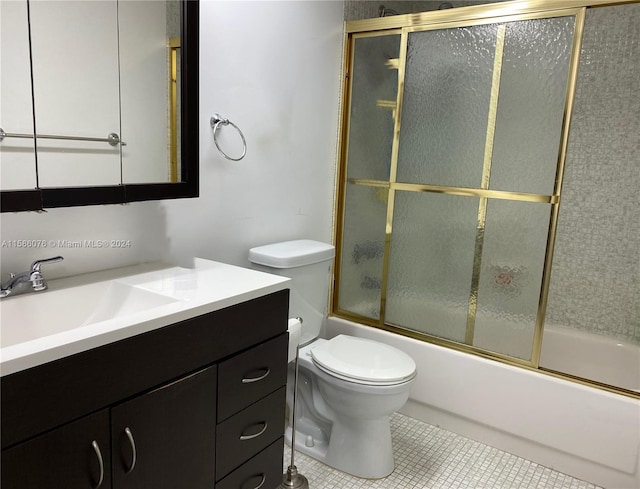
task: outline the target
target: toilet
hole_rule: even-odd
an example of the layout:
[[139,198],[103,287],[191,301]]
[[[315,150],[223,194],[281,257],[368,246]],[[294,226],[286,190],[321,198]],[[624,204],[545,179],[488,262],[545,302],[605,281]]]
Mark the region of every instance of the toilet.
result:
[[[331,274],[331,265],[335,252],[333,246],[312,240],[295,240],[252,248],[248,254],[253,268],[291,278],[289,316],[302,318],[300,339],[298,385],[296,405],[296,449],[330,466],[358,477],[375,479],[387,476],[394,470],[394,463],[390,427],[390,415],[402,407],[408,398],[411,385],[416,375],[416,364],[410,356],[394,347],[372,340],[344,335],[324,340],[321,334],[327,307]],[[287,406],[291,408],[293,396],[293,382],[288,381]],[[286,432],[287,442],[291,443],[291,421]],[[289,366],[290,380],[294,373],[294,361]]]

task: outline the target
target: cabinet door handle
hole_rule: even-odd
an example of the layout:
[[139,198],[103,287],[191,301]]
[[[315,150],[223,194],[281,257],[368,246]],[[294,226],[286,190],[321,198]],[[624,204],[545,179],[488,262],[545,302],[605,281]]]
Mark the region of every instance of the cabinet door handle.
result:
[[97,483],[93,489],[99,489],[103,483],[104,477],[104,464],[102,455],[97,441],[93,439],[92,443],[92,447],[96,455],[98,460],[100,473],[99,475],[99,479]]
[[[252,489],[260,489],[264,484],[266,480],[266,476],[263,472],[261,475],[260,473],[261,479],[257,486],[256,486]],[[244,483],[241,487],[245,487]]]
[[262,369],[266,371],[265,372],[264,374],[257,377],[253,377],[249,378],[245,377],[242,379],[242,383],[246,384],[247,383],[251,383],[260,381],[266,378],[270,373],[270,368],[266,367]]
[[132,451],[132,459],[131,464],[129,468],[125,470],[125,474],[132,472],[135,467],[137,460],[137,453],[135,441],[131,431],[129,427],[126,427],[124,431],[127,437],[131,447]]
[[262,435],[267,429],[268,425],[266,421],[263,421],[262,424],[264,425],[261,430],[256,433],[249,435],[241,435],[239,439],[242,441],[250,440],[258,437]]

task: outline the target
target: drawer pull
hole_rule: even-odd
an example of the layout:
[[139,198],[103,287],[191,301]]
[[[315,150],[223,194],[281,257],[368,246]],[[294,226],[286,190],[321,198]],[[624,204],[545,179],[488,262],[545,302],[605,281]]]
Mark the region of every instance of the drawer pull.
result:
[[127,437],[131,447],[132,451],[132,459],[131,464],[129,468],[125,470],[125,474],[132,472],[136,465],[137,459],[137,451],[135,442],[131,431],[129,427],[126,427],[124,431]]
[[104,477],[104,464],[102,455],[97,441],[93,439],[92,443],[92,447],[96,455],[98,460],[100,473],[98,482],[94,487],[94,489],[99,489],[103,483]]
[[[261,478],[261,479],[257,486],[256,486],[252,489],[260,489],[264,484],[266,480],[266,475],[263,473],[259,475]],[[245,487],[245,483],[241,486],[244,488]],[[257,473],[256,476],[258,476]]]
[[245,441],[253,439],[258,437],[265,433],[267,429],[268,425],[266,421],[263,421],[262,424],[264,425],[260,431],[256,433],[249,435],[241,435],[239,439],[242,441]]
[[262,369],[266,371],[265,372],[264,374],[257,377],[246,378],[246,377],[242,379],[242,383],[246,384],[247,383],[252,383],[260,381],[266,378],[270,373],[270,368],[266,367]]

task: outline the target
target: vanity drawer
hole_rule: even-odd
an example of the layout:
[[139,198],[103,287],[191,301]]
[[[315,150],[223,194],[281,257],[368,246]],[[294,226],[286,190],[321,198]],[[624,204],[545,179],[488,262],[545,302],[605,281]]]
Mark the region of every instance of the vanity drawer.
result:
[[216,454],[216,480],[220,479],[245,462],[279,438],[283,436],[285,419],[286,387],[282,387],[275,392],[238,413],[217,426],[216,433],[217,446],[221,447]]
[[225,477],[216,484],[216,489],[255,489],[259,487],[262,489],[270,489],[278,487],[282,482],[283,478],[282,463],[284,444],[284,438],[282,437]]
[[218,391],[218,400],[217,420],[221,422],[282,386],[286,385],[287,379],[287,366],[288,332],[219,364]]

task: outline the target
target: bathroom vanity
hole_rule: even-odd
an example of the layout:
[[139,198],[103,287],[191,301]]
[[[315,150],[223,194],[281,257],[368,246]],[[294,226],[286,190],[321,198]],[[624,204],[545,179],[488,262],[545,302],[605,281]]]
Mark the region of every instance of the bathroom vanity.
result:
[[[287,328],[289,294],[287,282],[278,277],[213,262],[200,261],[201,268],[191,271],[175,268],[118,277],[117,281],[136,287],[165,293],[177,300],[147,310],[104,320],[2,348],[3,375],[1,381],[2,487],[26,489],[47,487],[82,488],[187,488],[191,489],[276,488],[282,480],[282,465],[288,335]],[[56,287],[52,280],[51,290],[42,294],[54,294]]]

